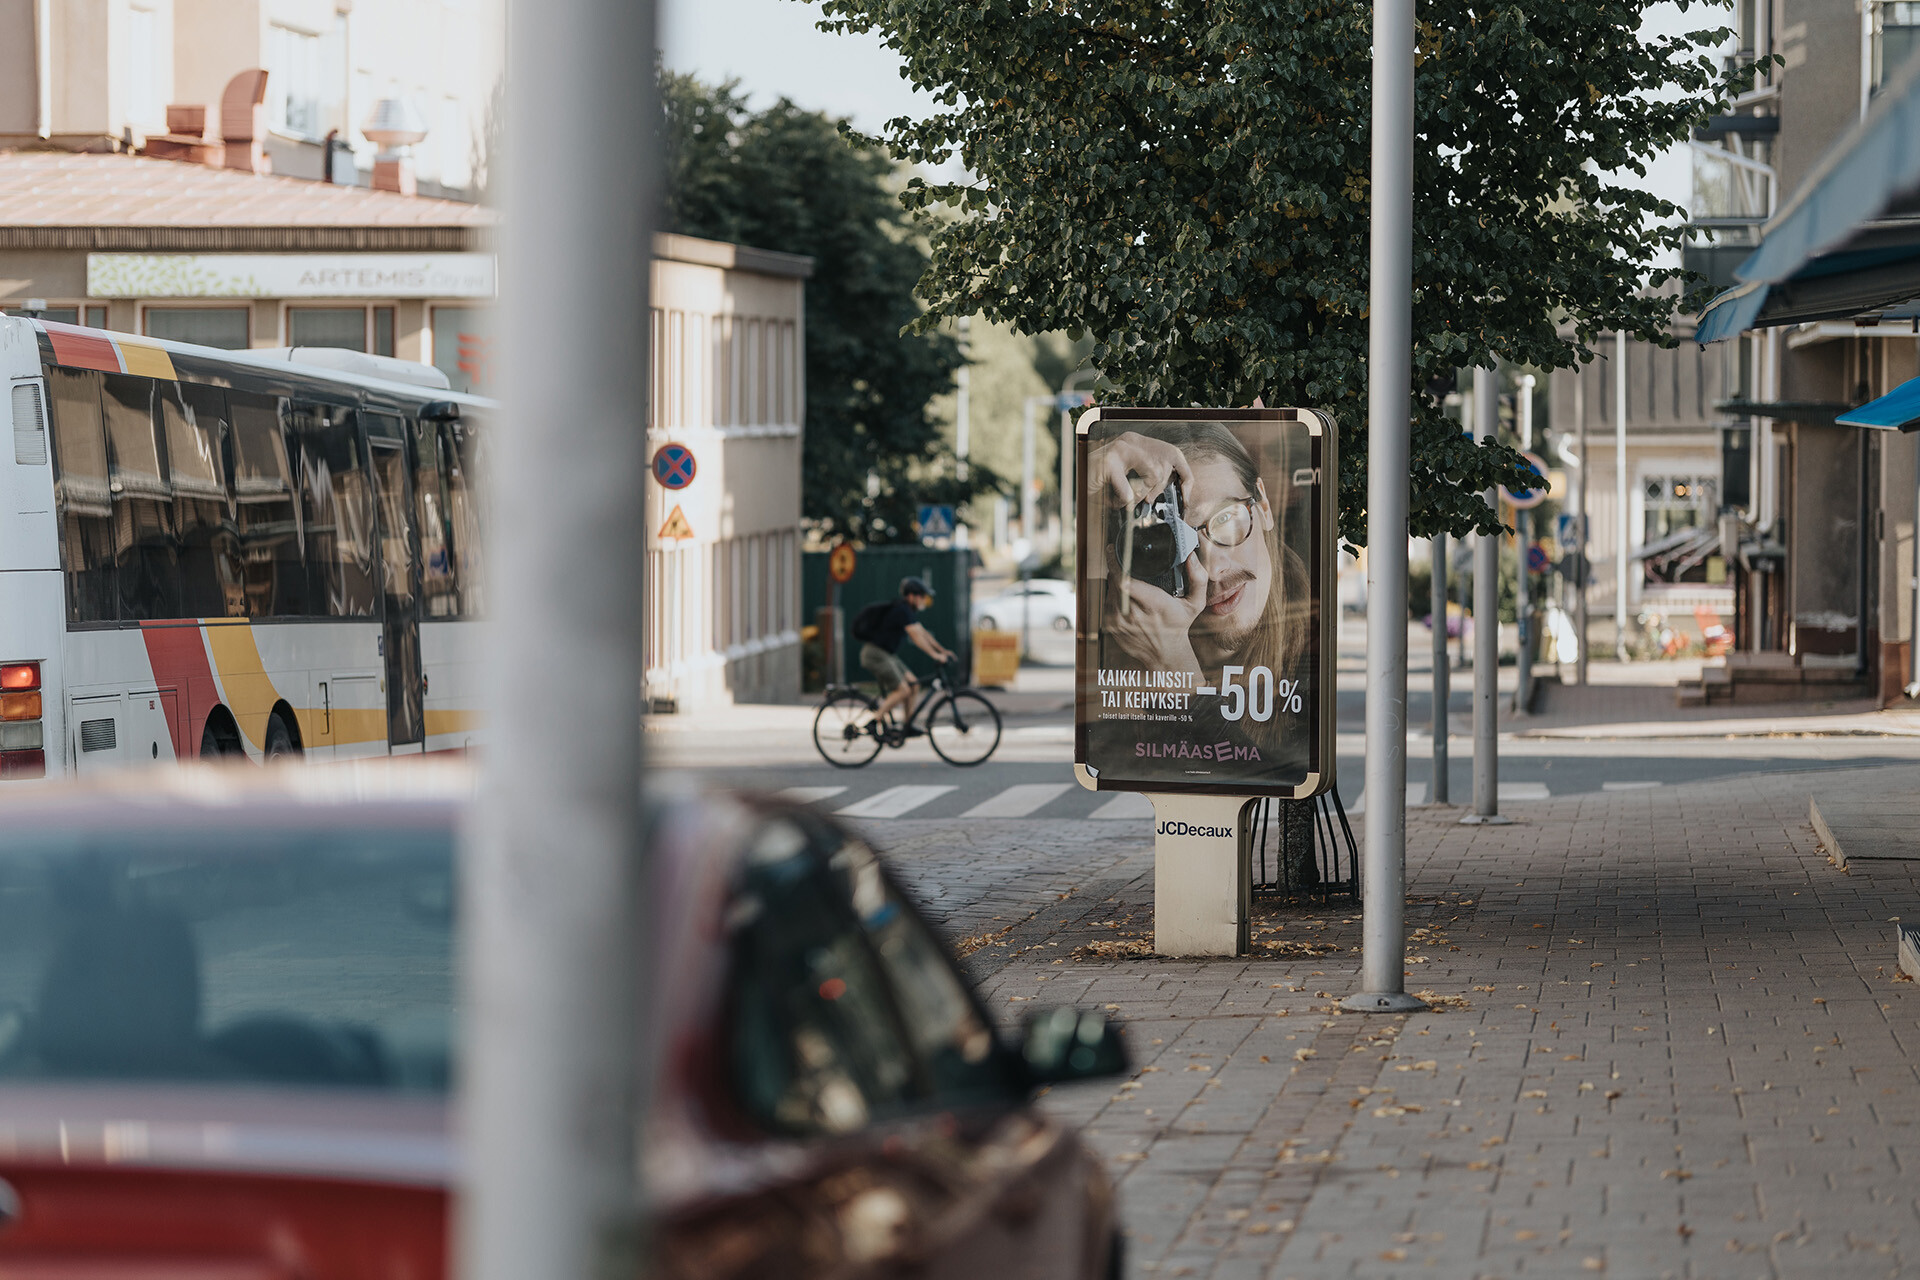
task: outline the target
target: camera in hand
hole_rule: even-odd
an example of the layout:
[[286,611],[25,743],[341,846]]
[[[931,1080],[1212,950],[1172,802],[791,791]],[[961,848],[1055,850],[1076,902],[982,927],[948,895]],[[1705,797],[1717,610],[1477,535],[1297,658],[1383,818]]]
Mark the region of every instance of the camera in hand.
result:
[[1175,597],[1184,597],[1189,589],[1185,562],[1198,546],[1198,531],[1183,521],[1179,478],[1170,476],[1166,486],[1159,494],[1134,504],[1127,511],[1114,513],[1110,521],[1109,552],[1123,576],[1154,586]]

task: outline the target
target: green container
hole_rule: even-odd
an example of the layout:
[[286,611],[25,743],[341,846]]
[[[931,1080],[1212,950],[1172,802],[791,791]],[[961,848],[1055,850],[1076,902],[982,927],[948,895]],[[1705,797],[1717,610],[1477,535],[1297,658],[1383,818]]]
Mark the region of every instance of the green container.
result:
[[[828,587],[834,587],[833,603],[841,610],[846,679],[851,683],[870,683],[871,678],[858,664],[859,643],[846,630],[861,608],[874,601],[897,598],[899,581],[906,576],[919,576],[936,592],[932,606],[920,615],[920,622],[959,659],[957,673],[961,681],[969,680],[972,666],[970,553],[964,549],[942,550],[916,546],[902,545],[858,549],[853,577],[845,584],[830,584],[827,573],[828,552],[805,552],[802,558],[803,617],[809,625],[828,602]],[[925,681],[938,665],[909,640],[902,641],[898,656]]]

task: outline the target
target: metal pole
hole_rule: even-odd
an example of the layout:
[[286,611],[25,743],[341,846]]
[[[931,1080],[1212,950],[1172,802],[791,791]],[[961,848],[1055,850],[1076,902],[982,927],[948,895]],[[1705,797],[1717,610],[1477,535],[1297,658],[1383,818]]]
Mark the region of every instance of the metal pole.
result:
[[1909,699],[1920,698],[1920,456],[1916,456],[1916,494],[1915,521],[1910,566],[1912,574],[1912,611],[1909,623],[1910,679],[1903,692]]
[[1627,648],[1629,563],[1629,498],[1626,425],[1628,385],[1627,374],[1627,336],[1623,330],[1616,333],[1615,404],[1615,460],[1616,464],[1615,541],[1615,571],[1616,657],[1623,662],[1629,659]]
[[1574,413],[1578,440],[1579,462],[1577,473],[1577,526],[1575,540],[1578,555],[1575,567],[1575,626],[1578,639],[1575,667],[1575,684],[1584,687],[1588,682],[1589,640],[1589,581],[1591,561],[1588,508],[1590,453],[1584,388],[1585,369],[1577,366],[1574,370]]
[[641,681],[644,520],[650,219],[657,192],[653,130],[632,127],[657,113],[651,65],[656,46],[653,1],[552,0],[515,6],[503,303],[506,427],[494,437],[497,529],[514,531],[495,540],[491,668],[542,671],[542,679],[499,684],[461,882],[463,1043],[458,1125],[463,1151],[455,1253],[463,1280],[577,1280],[638,1273],[643,1256],[635,1148],[647,1090],[642,939]]
[[1060,554],[1065,575],[1071,579],[1076,571],[1074,525],[1075,499],[1074,468],[1075,461],[1072,411],[1063,407],[1060,412],[1059,455]]
[[[1528,562],[1533,511],[1519,508],[1516,513],[1516,541],[1518,553],[1517,580],[1517,628],[1518,632],[1516,712],[1526,714],[1530,707],[1532,675],[1533,624],[1530,574]],[[1520,445],[1523,451],[1531,451],[1533,447],[1532,420],[1532,398],[1536,380],[1532,374],[1520,378],[1517,410]]]
[[1360,991],[1343,1002],[1350,1011],[1395,1012],[1426,1007],[1404,991],[1407,724],[1407,552],[1410,455],[1414,0],[1374,0],[1368,397],[1368,558],[1369,572],[1365,766],[1364,941]]
[[[970,439],[970,318],[962,316],[957,323],[957,340],[962,362],[956,372],[956,430],[955,441],[956,475],[960,481],[967,481],[969,474]],[[963,516],[955,521],[952,539],[953,547],[964,549],[970,544],[969,528]]]
[[1035,470],[1035,410],[1038,397],[1027,397],[1024,407],[1022,452],[1022,472],[1020,502],[1022,537],[1032,545],[1036,544],[1034,524],[1035,514],[1034,478]]
[[[1498,609],[1499,535],[1476,534],[1473,592],[1474,657],[1473,676],[1473,812],[1462,821],[1487,823],[1504,821],[1498,816],[1497,718],[1499,631]],[[1497,373],[1493,368],[1477,368],[1473,371],[1476,439],[1482,446],[1496,439],[1498,422]],[[1497,508],[1497,491],[1488,488],[1483,495],[1488,506]]]
[[1432,574],[1430,596],[1433,631],[1431,639],[1433,672],[1432,749],[1432,778],[1429,797],[1431,804],[1440,805],[1449,804],[1448,753],[1450,683],[1447,608],[1447,567],[1448,541],[1446,533],[1436,533],[1431,540]]

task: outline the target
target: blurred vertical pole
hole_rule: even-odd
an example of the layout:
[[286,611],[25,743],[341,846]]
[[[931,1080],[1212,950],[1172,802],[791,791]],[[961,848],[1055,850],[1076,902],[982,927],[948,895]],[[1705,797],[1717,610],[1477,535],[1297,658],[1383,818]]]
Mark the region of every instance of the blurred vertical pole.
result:
[[1449,804],[1448,753],[1450,681],[1447,608],[1448,604],[1447,577],[1448,535],[1436,532],[1431,539],[1432,568],[1430,592],[1430,611],[1432,619],[1433,708],[1432,713],[1432,778],[1429,791],[1429,803],[1440,805]]
[[458,1112],[465,1172],[458,1206],[456,1262],[463,1280],[586,1280],[643,1273],[636,1130],[645,1109],[641,952],[641,695],[650,232],[657,195],[653,0],[550,0],[513,6],[503,287],[505,414],[495,440],[491,670],[541,673],[539,679],[498,681],[462,887],[464,1040]]
[[[1533,612],[1529,560],[1532,530],[1532,510],[1518,509],[1516,513],[1516,540],[1518,552],[1517,587],[1517,615],[1518,629],[1516,712],[1527,714],[1531,698],[1533,639]],[[1521,449],[1528,452],[1534,448],[1532,431],[1534,376],[1528,373],[1519,380],[1517,402],[1518,429]]]
[[1392,1012],[1426,1007],[1404,991],[1407,727],[1408,533],[1412,376],[1412,203],[1415,0],[1373,0],[1368,401],[1368,574],[1365,790],[1367,796],[1363,874],[1363,957],[1360,990],[1342,1003],[1353,1011]]
[[[963,482],[969,478],[970,438],[970,318],[962,316],[957,323],[957,341],[962,362],[956,371],[956,433],[955,440],[956,478]],[[952,546],[963,549],[969,546],[970,535],[963,508],[954,524]]]
[[1588,683],[1589,633],[1588,601],[1591,558],[1588,512],[1589,481],[1591,465],[1585,396],[1585,368],[1576,367],[1574,371],[1573,396],[1579,458],[1577,474],[1576,529],[1574,541],[1577,558],[1575,564],[1575,628],[1578,639],[1575,668],[1575,684],[1582,687]]
[[1623,662],[1629,659],[1627,647],[1629,564],[1629,496],[1626,424],[1628,384],[1627,373],[1627,334],[1620,330],[1616,335],[1615,400],[1615,463],[1616,467],[1615,536],[1615,571],[1616,657]]
[[1063,401],[1060,409],[1059,468],[1061,539],[1060,554],[1065,576],[1071,579],[1077,571],[1077,527],[1075,523],[1076,497],[1075,467],[1076,463],[1072,412]]
[[1037,548],[1035,525],[1035,441],[1036,429],[1035,414],[1036,406],[1047,398],[1030,396],[1025,399],[1022,444],[1022,473],[1020,503],[1021,521],[1021,536],[1033,547]]
[[[1498,764],[1497,753],[1499,536],[1482,533],[1476,535],[1473,590],[1474,661],[1473,670],[1473,723],[1474,727],[1473,790],[1474,811],[1463,820],[1469,822],[1498,822]],[[1475,438],[1483,446],[1497,437],[1498,415],[1497,371],[1489,367],[1473,370]],[[1489,507],[1497,508],[1497,490],[1487,489],[1483,496]]]

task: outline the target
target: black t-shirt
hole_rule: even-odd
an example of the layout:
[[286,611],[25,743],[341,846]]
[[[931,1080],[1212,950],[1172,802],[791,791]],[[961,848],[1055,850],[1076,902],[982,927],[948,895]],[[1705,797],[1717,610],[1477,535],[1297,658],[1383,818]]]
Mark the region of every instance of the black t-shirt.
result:
[[917,622],[918,612],[906,598],[899,598],[873,629],[871,643],[889,653],[897,653],[908,628]]

